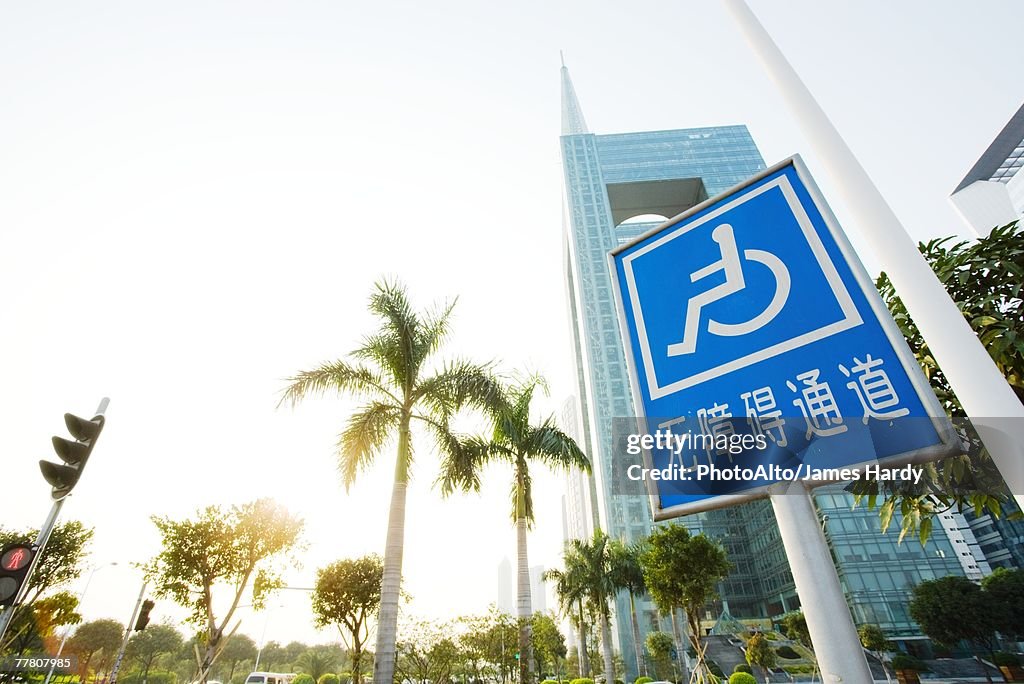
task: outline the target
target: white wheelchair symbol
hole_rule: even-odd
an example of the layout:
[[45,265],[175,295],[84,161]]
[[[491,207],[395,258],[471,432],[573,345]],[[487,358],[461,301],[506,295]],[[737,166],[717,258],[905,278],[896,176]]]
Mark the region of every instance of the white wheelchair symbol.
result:
[[[695,353],[702,307],[743,290],[746,286],[739,254],[731,224],[722,224],[712,231],[711,237],[719,246],[722,258],[690,274],[690,280],[694,283],[719,271],[725,271],[725,282],[690,298],[687,304],[682,342],[667,345],[667,356],[679,356]],[[719,336],[740,336],[756,331],[774,319],[784,307],[790,292],[791,281],[788,269],[776,255],[766,251],[755,249],[747,249],[742,252],[746,260],[757,262],[767,266],[773,274],[776,283],[775,292],[768,306],[758,315],[745,322],[732,324],[709,319],[708,333]]]

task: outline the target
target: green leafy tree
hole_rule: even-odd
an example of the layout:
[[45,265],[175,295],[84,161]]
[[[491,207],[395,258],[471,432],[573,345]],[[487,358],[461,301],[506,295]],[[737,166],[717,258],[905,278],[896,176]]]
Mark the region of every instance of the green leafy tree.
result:
[[1014,637],[1019,640],[1024,637],[1024,570],[1018,569],[997,568],[988,576],[982,579],[981,584],[984,593],[990,597],[996,629],[1006,637]]
[[536,376],[498,392],[488,412],[492,430],[489,438],[471,438],[445,462],[441,478],[442,490],[445,496],[457,490],[480,490],[480,473],[485,464],[492,461],[501,461],[512,465],[513,474],[510,496],[511,507],[510,516],[517,530],[517,616],[519,620],[520,683],[531,682],[534,674],[531,670],[534,664],[530,635],[532,610],[527,541],[527,533],[535,521],[532,492],[531,462],[539,462],[553,469],[590,471],[590,463],[573,439],[559,429],[552,415],[536,424],[531,419],[531,403],[538,388],[544,388],[543,379]]
[[[244,594],[250,592],[252,606],[262,608],[267,597],[282,585],[279,570],[282,560],[298,542],[303,523],[268,498],[227,509],[217,506],[207,507],[194,518],[180,521],[154,516],[152,520],[161,534],[162,551],[146,566],[146,577],[154,586],[156,595],[169,598],[189,610],[188,622],[203,630],[203,654],[200,664],[199,679],[204,681],[225,644],[238,625],[226,633]],[[214,587],[225,586],[230,602],[222,618],[218,618],[214,604]]]
[[546,674],[561,673],[560,664],[565,658],[567,654],[565,639],[551,615],[539,612],[532,616],[531,634],[532,652],[539,666],[537,671]]
[[232,682],[237,665],[244,661],[254,661],[258,651],[255,641],[245,634],[234,634],[224,643],[218,662],[222,673],[226,676],[225,681]]
[[[25,598],[15,610],[11,625],[0,644],[0,653],[19,654],[38,645],[40,641],[52,636],[54,628],[64,625],[76,624],[82,619],[74,611],[77,606],[77,599],[72,606],[68,598],[51,598],[49,602],[40,606],[36,605],[44,596],[70,584],[81,577],[88,546],[93,536],[93,529],[84,527],[81,522],[72,520],[55,525],[47,544],[25,589]],[[20,531],[0,528],[0,547],[15,543],[34,544],[39,531],[32,529]]]
[[164,654],[176,652],[180,649],[183,643],[183,639],[180,633],[170,625],[158,624],[148,626],[145,630],[134,633],[129,640],[125,654],[126,658],[134,662],[142,671],[142,681],[146,680],[154,661]]
[[[989,595],[985,593],[979,585],[961,576],[949,576],[923,582],[914,587],[909,612],[927,636],[938,643],[951,648],[961,641],[967,641],[977,648],[985,649],[992,656],[996,649],[996,609]],[[986,676],[991,683],[988,668],[984,668]]]
[[422,621],[405,627],[397,643],[398,655],[396,670],[400,679],[423,684],[450,684],[466,658],[457,641],[453,638],[454,624]]
[[892,646],[886,637],[883,631],[878,625],[870,624],[864,624],[859,627],[858,634],[862,646],[871,653],[881,666],[886,673],[887,681],[888,679],[888,671],[886,668],[885,661],[882,657],[882,652],[892,650]]
[[358,559],[338,561],[318,571],[316,584],[312,597],[314,620],[316,627],[336,626],[350,651],[353,677],[356,684],[362,684],[362,658],[365,645],[370,635],[370,622],[380,609],[383,563],[378,555],[369,555]]
[[672,670],[672,652],[674,648],[674,639],[670,634],[660,631],[648,632],[645,642],[646,649],[654,664],[658,680],[663,681],[668,680]]
[[813,648],[805,616],[802,610],[788,612],[781,617],[781,623],[784,633],[787,637],[800,643],[808,648]]
[[479,616],[467,616],[460,618],[461,630],[459,645],[463,654],[466,673],[473,681],[496,681],[505,682],[511,679],[518,665],[515,655],[517,650],[514,646],[518,638],[518,628],[517,621],[509,615],[500,611],[492,604],[488,614]]
[[616,541],[612,549],[612,561],[613,583],[617,589],[626,591],[630,602],[630,616],[635,656],[640,675],[647,675],[647,665],[642,653],[640,631],[635,602],[635,598],[647,593],[640,558],[645,549],[643,544],[628,545],[624,543]]
[[[987,236],[972,242],[954,240],[951,236],[919,244],[921,252],[1018,397],[1024,402],[1024,305],[1020,294],[1024,277],[1024,242],[1021,238],[1021,227],[1016,222],[995,229]],[[935,515],[951,508],[973,507],[979,515],[986,509],[995,516],[1001,515],[1004,503],[1012,511],[1018,510],[989,456],[977,439],[972,439],[973,459],[965,455],[945,459],[925,467],[926,479],[920,484],[859,481],[851,488],[860,500],[867,500],[870,506],[878,506],[883,530],[889,527],[897,510],[901,513],[901,538],[916,530],[923,544],[928,540]],[[885,273],[878,277],[876,286],[943,406],[950,415],[961,418],[965,412],[923,337],[896,293]]]
[[747,643],[745,657],[749,665],[761,668],[766,682],[768,677],[767,669],[776,667],[777,661],[776,655],[769,641],[762,633],[755,633]]
[[693,646],[697,653],[698,669],[703,665],[704,659],[700,636],[702,632],[700,616],[705,604],[717,597],[716,587],[730,572],[731,567],[723,548],[702,534],[692,536],[685,528],[678,525],[669,525],[654,530],[647,540],[646,548],[640,558],[648,591],[662,612],[670,614],[677,609],[681,609],[686,617]]
[[281,401],[293,404],[309,396],[333,392],[362,396],[367,403],[349,419],[337,442],[339,465],[346,488],[355,481],[360,471],[368,467],[391,438],[397,436],[397,451],[385,549],[383,578],[374,666],[374,684],[393,684],[398,611],[404,542],[406,492],[411,473],[413,449],[412,428],[414,423],[429,433],[441,453],[451,455],[460,445],[448,424],[452,416],[464,406],[489,407],[499,392],[487,367],[462,361],[431,369],[431,360],[448,337],[452,304],[432,313],[419,313],[413,310],[402,285],[380,281],[370,298],[369,310],[382,321],[379,329],[365,338],[361,346],[350,354],[351,361],[337,360],[290,378]]
[[89,667],[99,654],[100,659],[95,671],[102,671],[107,662],[111,660],[119,649],[123,639],[125,628],[117,621],[110,619],[100,619],[80,624],[66,645],[66,650],[70,653],[74,654],[78,657],[79,676],[82,682],[86,681],[90,671]]

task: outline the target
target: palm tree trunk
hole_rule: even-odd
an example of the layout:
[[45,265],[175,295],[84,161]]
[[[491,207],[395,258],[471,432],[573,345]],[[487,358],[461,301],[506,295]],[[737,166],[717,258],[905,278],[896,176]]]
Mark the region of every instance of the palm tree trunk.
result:
[[399,432],[398,454],[390,508],[383,567],[377,641],[374,662],[374,684],[393,684],[395,667],[398,608],[404,547],[404,531],[408,465],[409,461],[409,417],[403,417]]
[[631,620],[631,624],[635,656],[639,675],[647,676],[647,671],[646,662],[644,658],[640,638],[640,633],[634,597],[632,593],[629,593]]
[[590,674],[590,668],[589,655],[587,647],[587,632],[584,620],[584,611],[582,599],[579,603],[579,669],[581,678],[589,678]]
[[605,679],[605,684],[614,684],[615,677],[612,642],[609,617],[606,607],[601,616],[602,644],[602,650],[604,663]]
[[519,619],[519,656],[520,684],[532,684],[534,669],[531,638],[531,626],[530,621],[532,614],[530,582],[527,547],[527,522],[520,490],[519,499],[519,507],[520,514],[516,522],[517,534],[517,615]]

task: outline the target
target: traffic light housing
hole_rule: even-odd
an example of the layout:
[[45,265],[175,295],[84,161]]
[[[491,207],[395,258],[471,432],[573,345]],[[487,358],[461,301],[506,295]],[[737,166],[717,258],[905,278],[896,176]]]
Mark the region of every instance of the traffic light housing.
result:
[[35,549],[32,545],[23,543],[16,543],[5,546],[0,553],[0,606],[10,606],[14,605],[30,568],[35,554]]
[[55,435],[52,439],[54,449],[63,464],[40,460],[39,465],[44,478],[52,487],[52,499],[59,500],[68,495],[77,483],[104,425],[104,416],[101,414],[87,420],[66,412],[65,423],[75,442]]
[[154,601],[148,599],[142,602],[139,614],[134,627],[134,631],[143,631],[150,621],[150,613],[155,605]]

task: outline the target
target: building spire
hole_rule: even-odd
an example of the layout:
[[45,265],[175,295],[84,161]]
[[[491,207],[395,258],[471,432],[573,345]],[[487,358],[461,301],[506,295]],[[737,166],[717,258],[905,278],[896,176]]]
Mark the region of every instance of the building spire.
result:
[[564,61],[564,55],[560,52],[560,56],[562,60],[561,73],[561,135],[567,135],[581,134],[589,132],[568,71]]

